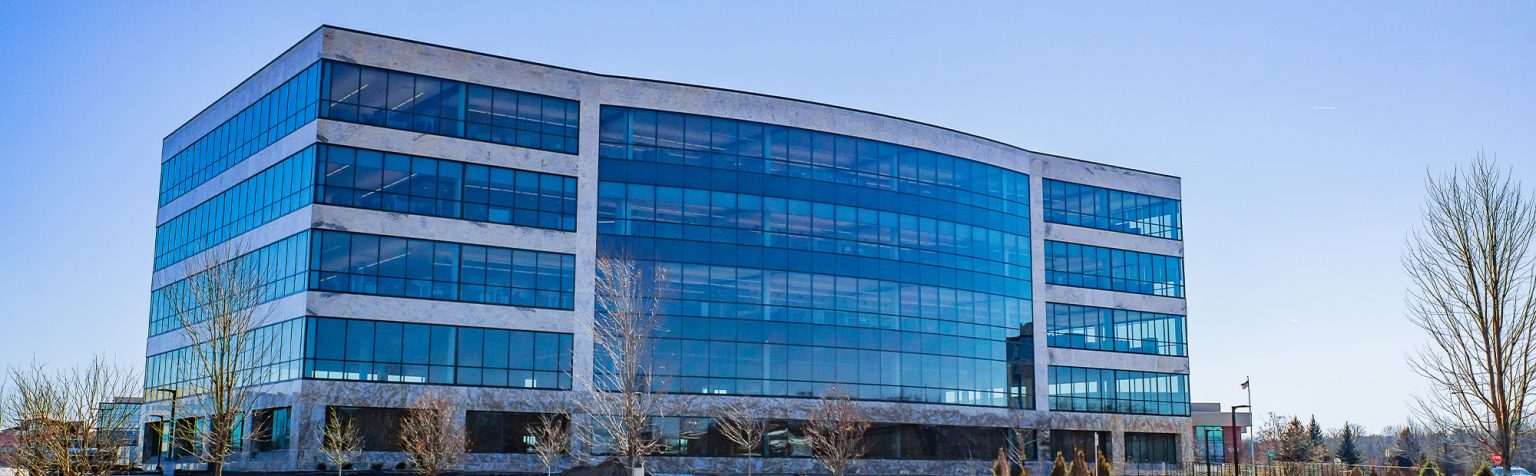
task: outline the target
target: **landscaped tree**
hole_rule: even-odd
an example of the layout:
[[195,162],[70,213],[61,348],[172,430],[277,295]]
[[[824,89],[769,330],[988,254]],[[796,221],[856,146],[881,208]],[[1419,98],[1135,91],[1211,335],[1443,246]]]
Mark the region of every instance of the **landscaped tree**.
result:
[[1112,465],[1104,453],[1101,451],[1097,453],[1096,472],[1095,476],[1112,476],[1112,472],[1113,470]]
[[1058,450],[1055,457],[1050,475],[1051,476],[1068,476],[1069,470],[1069,465],[1065,460],[1062,452]]
[[867,449],[864,439],[866,433],[871,424],[865,413],[845,394],[833,388],[820,398],[816,408],[809,414],[804,426],[805,438],[811,448],[813,457],[835,476],[844,476],[853,461],[863,456]]
[[[1317,447],[1322,447],[1326,449],[1325,435],[1321,427],[1316,420],[1315,415],[1310,417],[1307,427],[1308,438],[1313,445]],[[1326,457],[1327,452],[1323,451],[1316,457],[1320,459]]]
[[1074,459],[1071,468],[1071,476],[1093,476],[1089,468],[1089,464],[1086,456],[1083,450],[1079,449],[1074,449]]
[[1261,433],[1263,440],[1260,446],[1276,454],[1273,458],[1276,462],[1289,463],[1302,463],[1319,461],[1327,452],[1327,448],[1318,444],[1313,441],[1307,428],[1297,418],[1293,417],[1288,422],[1282,423],[1283,419],[1272,418],[1271,423]]
[[261,384],[269,381],[269,375],[258,370],[268,360],[278,336],[260,327],[267,325],[267,313],[261,311],[267,270],[256,260],[241,253],[235,244],[225,248],[215,248],[188,262],[192,275],[168,287],[163,295],[166,303],[181,325],[180,331],[187,342],[188,365],[181,370],[196,377],[195,384],[179,393],[190,414],[197,416],[201,423],[194,435],[194,448],[182,448],[206,463],[213,474],[220,475],[229,458],[239,453],[245,439],[261,437],[267,429],[246,427],[245,418],[254,408]]
[[735,445],[740,452],[746,456],[746,476],[751,476],[753,471],[753,459],[761,447],[765,435],[767,431],[767,420],[762,418],[760,408],[745,401],[739,401],[725,407],[715,421],[720,433]]
[[119,428],[137,426],[138,422],[126,412],[103,411],[100,405],[117,397],[136,394],[141,390],[142,380],[131,370],[117,366],[99,355],[83,366],[54,372],[37,362],[25,367],[11,366],[6,372],[12,388],[0,406],[0,428],[14,428],[12,447],[0,452],[0,466],[15,468],[29,475],[96,476],[123,469],[117,467],[119,449],[132,444],[113,431]]
[[453,402],[441,394],[429,392],[420,396],[409,406],[400,422],[399,444],[411,461],[413,472],[429,476],[436,476],[457,467],[463,460],[467,441]]
[[1008,456],[1005,448],[999,448],[997,455],[994,459],[991,466],[991,474],[994,476],[1012,476],[1012,464]]
[[1356,428],[1347,421],[1342,428],[1338,431],[1338,438],[1339,442],[1335,454],[1338,459],[1349,467],[1353,467],[1360,464],[1362,459],[1360,452],[1355,440],[1356,436]]
[[568,451],[571,438],[571,430],[566,418],[559,415],[541,414],[537,421],[529,429],[529,433],[535,438],[531,449],[546,468],[546,475],[550,475],[561,457]]
[[349,418],[343,418],[333,409],[328,409],[326,424],[323,430],[320,451],[336,468],[339,476],[343,475],[343,470],[361,455],[363,448],[363,438],[355,423]]
[[1390,459],[1389,464],[1402,467],[1409,467],[1419,465],[1425,458],[1425,452],[1418,434],[1411,425],[1405,425],[1396,433],[1394,442],[1390,452]]
[[1484,452],[1500,454],[1507,474],[1522,436],[1531,430],[1536,413],[1536,400],[1531,397],[1536,378],[1536,262],[1536,197],[1527,193],[1500,168],[1479,153],[1470,166],[1427,178],[1428,197],[1421,228],[1410,237],[1403,263],[1412,285],[1409,300],[1409,319],[1428,335],[1428,343],[1408,359],[1414,370],[1429,381],[1431,389],[1417,399],[1415,410],[1422,422],[1445,434],[1467,432],[1477,436],[1470,441]]
[[654,393],[656,388],[652,358],[652,337],[659,324],[660,283],[666,283],[665,273],[658,269],[648,273],[631,260],[613,256],[599,256],[596,261],[595,295],[596,309],[593,329],[594,371],[585,386],[592,390],[586,397],[575,401],[590,424],[575,434],[586,447],[616,455],[630,472],[643,463],[644,458],[659,451],[662,447],[651,427],[652,418],[668,413]]

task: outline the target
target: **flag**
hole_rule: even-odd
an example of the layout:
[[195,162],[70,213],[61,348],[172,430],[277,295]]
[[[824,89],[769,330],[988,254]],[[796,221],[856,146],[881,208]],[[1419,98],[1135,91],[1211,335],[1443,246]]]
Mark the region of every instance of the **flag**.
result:
[[1241,383],[1241,388],[1245,390],[1249,388],[1250,384],[1250,379],[1245,379],[1245,381]]

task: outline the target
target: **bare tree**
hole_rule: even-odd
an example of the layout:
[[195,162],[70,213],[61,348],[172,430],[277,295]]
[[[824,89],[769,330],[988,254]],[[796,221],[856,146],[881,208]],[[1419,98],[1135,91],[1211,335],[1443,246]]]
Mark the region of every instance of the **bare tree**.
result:
[[534,438],[532,449],[546,469],[546,475],[551,475],[553,469],[560,459],[568,450],[571,439],[571,431],[565,417],[559,415],[541,414],[537,422],[529,428],[529,432]]
[[761,410],[758,406],[740,400],[725,407],[715,422],[721,434],[735,445],[746,456],[747,476],[752,476],[754,459],[760,448],[767,430],[767,421],[760,416]]
[[1430,381],[1430,391],[1416,399],[1415,410],[1421,421],[1443,433],[1469,432],[1477,436],[1473,441],[1484,451],[1505,455],[1503,465],[1508,472],[1521,436],[1530,431],[1536,412],[1536,399],[1530,398],[1536,378],[1536,277],[1533,273],[1536,251],[1531,247],[1536,236],[1536,196],[1528,195],[1490,160],[1479,154],[1468,169],[1457,168],[1444,175],[1428,177],[1428,198],[1422,228],[1412,235],[1402,262],[1413,286],[1409,298],[1409,319],[1428,334],[1429,342],[1408,360],[1414,370]]
[[1038,430],[1031,428],[1031,425],[1027,422],[1025,412],[1021,410],[1013,410],[1010,414],[1011,426],[1009,442],[1010,448],[1007,454],[1009,461],[1020,469],[1021,473],[1027,473],[1027,464],[1032,460],[1031,453],[1038,451],[1039,441]]
[[819,399],[817,407],[811,412],[804,424],[805,437],[812,450],[813,457],[831,472],[835,476],[844,476],[853,461],[863,456],[867,449],[864,439],[865,435],[871,424],[865,413],[851,401],[850,397],[833,388],[826,393]]
[[590,423],[576,435],[588,449],[614,454],[631,471],[642,464],[645,457],[655,453],[663,447],[652,431],[652,418],[667,413],[654,394],[656,390],[652,360],[652,337],[659,323],[659,284],[667,280],[660,269],[648,273],[633,261],[622,257],[599,256],[596,261],[597,273],[595,287],[596,314],[594,318],[593,340],[595,367],[587,384],[591,393],[575,402]]
[[337,469],[338,476],[342,475],[345,467],[355,461],[362,453],[364,444],[362,435],[354,422],[349,418],[343,418],[333,409],[328,409],[326,424],[323,430],[320,451]]
[[118,397],[139,394],[142,382],[135,372],[115,365],[98,355],[84,366],[55,372],[36,362],[27,367],[10,367],[6,370],[13,389],[2,406],[6,411],[0,415],[0,426],[14,426],[14,447],[0,460],[0,464],[20,469],[31,475],[56,474],[63,476],[104,475],[118,469],[119,449],[134,444],[114,430],[138,425],[131,413],[107,411],[100,405]]
[[417,398],[407,410],[400,423],[399,443],[412,462],[412,469],[419,474],[434,476],[453,469],[463,462],[467,439],[456,415],[456,408],[452,401],[439,393],[429,392]]
[[176,397],[184,397],[191,413],[204,421],[199,431],[194,433],[195,451],[188,451],[208,465],[209,470],[220,476],[229,459],[241,451],[244,439],[260,438],[265,429],[246,428],[245,421],[260,394],[257,386],[270,380],[268,375],[256,369],[269,361],[277,336],[260,328],[267,324],[267,314],[259,310],[263,300],[266,272],[255,259],[241,253],[238,244],[209,251],[189,262],[194,273],[163,294],[169,309],[179,320],[182,334],[188,344],[189,367],[182,370],[195,376],[194,385]]

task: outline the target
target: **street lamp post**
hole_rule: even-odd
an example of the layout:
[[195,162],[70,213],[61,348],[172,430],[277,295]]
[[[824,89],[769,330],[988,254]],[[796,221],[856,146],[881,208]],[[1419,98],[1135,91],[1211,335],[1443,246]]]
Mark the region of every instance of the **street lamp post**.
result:
[[1237,434],[1239,439],[1238,444],[1234,446],[1234,476],[1240,476],[1241,466],[1241,450],[1243,443],[1241,440],[1241,432],[1237,432],[1238,428],[1236,417],[1237,410],[1251,408],[1251,405],[1235,405],[1231,407],[1231,421],[1233,430]]
[[1205,447],[1206,451],[1205,456],[1206,476],[1211,476],[1211,450],[1210,446],[1211,440],[1210,435],[1212,431],[1220,431],[1212,428],[1205,428],[1204,430]]
[[156,470],[163,470],[163,466],[164,448],[162,446],[164,442],[165,432],[165,417],[162,415],[150,415],[150,417],[155,418],[159,428],[157,432],[157,459]]
[[166,388],[157,388],[156,391],[169,393],[171,401],[169,443],[167,451],[171,452],[171,466],[167,468],[163,466],[161,468],[162,472],[168,475],[174,475],[174,467],[177,457],[175,450],[177,445],[176,437],[177,427],[176,412],[177,408],[178,392],[176,389]]

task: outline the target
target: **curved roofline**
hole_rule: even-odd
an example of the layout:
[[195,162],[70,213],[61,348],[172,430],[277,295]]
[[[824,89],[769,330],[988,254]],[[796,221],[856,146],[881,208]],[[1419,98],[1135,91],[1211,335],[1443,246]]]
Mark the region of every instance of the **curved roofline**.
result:
[[[808,104],[892,119],[950,132],[985,141],[1032,154],[1036,154],[1133,171],[1153,175],[1183,180],[1178,176],[1050,153],[1040,152],[965,131],[912,119],[850,107],[816,101],[722,87],[596,72],[527,60],[412,39],[327,24],[322,24],[283,52],[287,54],[312,35],[327,28],[443,49],[583,74],[607,78],[638,81],[699,88]],[[165,137],[168,138],[244,84],[280,58],[280,54],[194,116]]]

